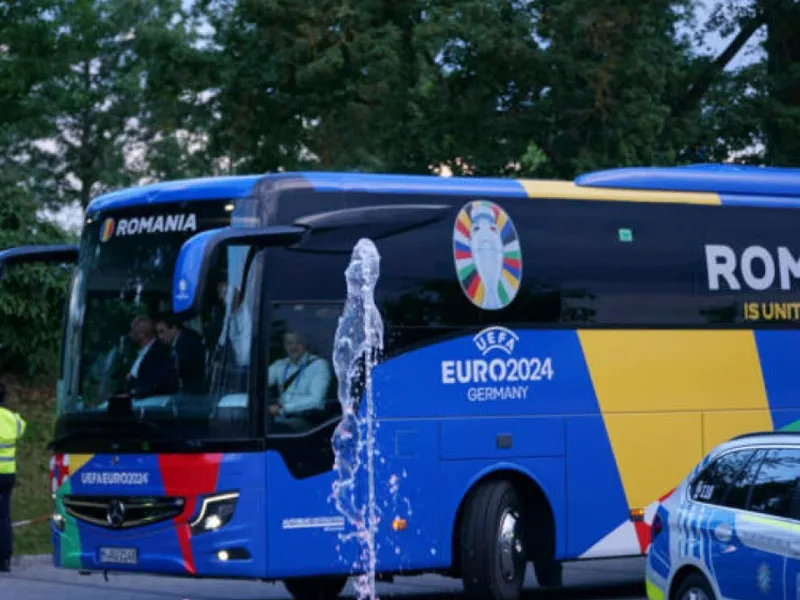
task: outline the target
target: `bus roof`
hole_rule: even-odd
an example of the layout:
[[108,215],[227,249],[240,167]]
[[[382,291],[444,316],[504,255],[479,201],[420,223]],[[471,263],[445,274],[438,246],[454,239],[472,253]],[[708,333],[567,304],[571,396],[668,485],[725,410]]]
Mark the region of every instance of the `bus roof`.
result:
[[145,204],[218,199],[236,199],[250,197],[256,184],[264,178],[301,181],[316,191],[346,191],[388,194],[415,194],[434,193],[469,197],[556,198],[688,203],[696,204],[800,207],[800,169],[713,164],[703,164],[674,167],[643,167],[611,169],[592,172],[579,176],[574,182],[541,180],[459,177],[442,177],[430,175],[395,175],[328,172],[307,172],[213,177],[167,181],[112,192],[95,198],[88,207],[87,213]]
[[255,184],[265,176],[261,175],[244,175],[242,176],[226,176],[166,181],[118,190],[94,198],[86,209],[89,214],[103,210],[124,208],[131,206],[195,200],[207,200],[236,199],[249,197]]
[[642,167],[613,169],[594,172],[579,176],[575,182],[578,186],[661,191],[670,191],[765,196],[779,196],[800,198],[800,169],[719,164],[699,164],[675,167]]

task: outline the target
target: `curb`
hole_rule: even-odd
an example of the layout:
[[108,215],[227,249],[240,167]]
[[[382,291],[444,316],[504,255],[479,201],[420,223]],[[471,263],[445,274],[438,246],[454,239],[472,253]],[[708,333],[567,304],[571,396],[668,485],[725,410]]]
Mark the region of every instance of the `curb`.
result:
[[52,556],[49,554],[43,554],[41,555],[29,555],[17,556],[12,558],[12,566],[24,568],[29,566],[51,564],[52,562]]

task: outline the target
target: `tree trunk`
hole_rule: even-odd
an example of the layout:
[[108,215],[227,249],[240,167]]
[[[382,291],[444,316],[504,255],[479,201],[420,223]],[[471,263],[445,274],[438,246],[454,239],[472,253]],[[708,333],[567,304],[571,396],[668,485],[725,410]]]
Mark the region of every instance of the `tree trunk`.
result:
[[767,38],[765,46],[767,54],[767,67],[769,86],[770,108],[765,115],[766,156],[769,164],[787,166],[800,164],[800,145],[797,141],[800,130],[800,34],[800,5],[794,0],[761,0],[767,26]]

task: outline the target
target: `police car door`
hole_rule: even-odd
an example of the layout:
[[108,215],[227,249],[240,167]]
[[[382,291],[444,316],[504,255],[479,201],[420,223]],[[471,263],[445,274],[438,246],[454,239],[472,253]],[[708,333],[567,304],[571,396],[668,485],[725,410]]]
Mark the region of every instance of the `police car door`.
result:
[[800,477],[800,446],[773,450],[772,460],[765,463],[751,494],[750,509],[759,513],[752,518],[762,519],[764,525],[780,543],[782,553],[786,556],[785,575],[785,599],[790,600],[800,600],[800,490],[798,484]]
[[[797,479],[800,474],[800,448],[772,448],[766,451],[750,486],[745,510],[737,512],[734,528],[738,548],[742,555],[736,566],[745,577],[745,584],[738,595],[742,598],[762,598],[766,600],[775,600],[795,597],[795,583],[786,588],[787,560],[791,547],[800,542],[800,536],[789,518]],[[718,578],[724,577],[726,573],[717,573]]]
[[750,487],[766,451],[742,448],[725,453],[713,462],[693,483],[690,495],[691,500],[682,507],[679,522],[680,537],[678,550],[682,563],[694,563],[701,567],[709,579],[716,583],[720,598],[742,600],[756,597],[756,581],[750,567],[759,551],[743,544],[738,534],[742,512],[746,507]]

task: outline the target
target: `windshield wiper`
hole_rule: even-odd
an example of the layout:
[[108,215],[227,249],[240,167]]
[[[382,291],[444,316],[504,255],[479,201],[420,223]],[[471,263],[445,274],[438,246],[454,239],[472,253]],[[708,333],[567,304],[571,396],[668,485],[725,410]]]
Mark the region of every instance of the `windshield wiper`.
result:
[[[88,437],[97,438],[108,440],[114,439],[118,441],[114,431],[97,427],[84,427],[64,434],[48,442],[47,449],[51,451],[55,449],[55,447],[67,442]],[[199,448],[203,446],[203,441],[194,439],[188,439],[172,432],[164,426],[143,417],[135,418],[135,423],[147,426],[150,429],[159,433],[165,438],[169,438],[178,441],[191,448]]]
[[187,438],[175,433],[163,425],[151,420],[141,414],[134,419],[137,424],[145,425],[150,428],[150,429],[159,433],[164,437],[172,439],[180,442],[191,448],[199,448],[204,445],[202,441],[198,439]]
[[55,438],[49,442],[46,447],[49,450],[54,450],[56,445],[78,438],[82,438],[88,436],[95,437],[99,434],[105,434],[109,432],[99,427],[85,427],[83,428],[77,429]]

